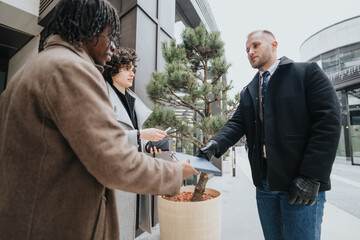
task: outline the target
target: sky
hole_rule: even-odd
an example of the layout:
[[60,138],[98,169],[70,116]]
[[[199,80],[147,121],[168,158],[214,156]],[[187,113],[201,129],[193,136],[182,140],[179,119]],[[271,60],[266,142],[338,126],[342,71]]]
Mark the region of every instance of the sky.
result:
[[223,41],[225,44],[225,53],[227,61],[232,64],[227,75],[227,80],[233,80],[233,89],[229,91],[229,96],[232,97],[250,82],[257,71],[250,66],[245,49],[247,34],[255,30],[264,29],[270,30],[275,36],[278,43],[278,47],[277,54],[278,58],[285,56],[295,61],[302,61],[299,50],[302,43],[312,35],[321,30],[340,21],[360,15],[360,0],[254,0],[208,0]]

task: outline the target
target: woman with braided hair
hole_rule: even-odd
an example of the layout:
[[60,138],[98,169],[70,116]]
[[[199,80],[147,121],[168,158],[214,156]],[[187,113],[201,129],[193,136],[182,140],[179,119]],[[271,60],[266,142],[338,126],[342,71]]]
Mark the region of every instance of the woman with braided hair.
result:
[[25,239],[56,239],[97,240],[104,239],[115,240],[120,239],[114,189],[144,194],[178,194],[183,179],[197,173],[188,162],[173,163],[153,158],[138,152],[136,147],[129,145],[124,131],[118,123],[108,97],[105,83],[101,73],[106,62],[110,61],[119,41],[119,19],[114,8],[106,0],[59,0],[52,26],[54,35],[49,38],[44,50],[29,61],[14,75],[0,98],[0,239],[20,240]]

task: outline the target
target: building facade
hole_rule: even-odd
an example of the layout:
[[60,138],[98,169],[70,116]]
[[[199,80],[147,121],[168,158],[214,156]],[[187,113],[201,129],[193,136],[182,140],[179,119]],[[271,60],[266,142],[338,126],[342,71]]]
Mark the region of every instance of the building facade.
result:
[[[133,89],[138,96],[142,99],[145,104],[151,107],[152,102],[148,99],[145,86],[148,82],[152,72],[164,70],[165,62],[162,56],[161,49],[162,42],[178,38],[181,31],[185,26],[197,27],[202,21],[208,31],[217,30],[216,24],[207,0],[108,0],[118,11],[121,24],[121,36],[120,45],[135,48],[140,60],[137,68],[136,77],[134,80]],[[54,12],[54,10],[59,0],[0,0],[0,95],[5,89],[7,84],[18,69],[41,49],[44,39],[47,33],[47,27]],[[153,224],[157,223],[156,201],[153,198],[152,207]],[[121,232],[122,239],[132,239],[133,232]],[[136,226],[135,236],[141,235],[142,231]],[[130,208],[128,212],[124,212],[124,216],[132,216]],[[216,165],[221,169],[221,161],[217,160]],[[129,218],[129,222],[137,220]],[[218,109],[221,105],[213,107]]]
[[345,161],[355,165],[360,165],[360,26],[360,15],[334,24],[316,33],[303,42],[300,48],[302,60],[307,61],[316,61],[329,77],[337,93],[341,107],[342,127],[340,140],[338,148],[336,161]]

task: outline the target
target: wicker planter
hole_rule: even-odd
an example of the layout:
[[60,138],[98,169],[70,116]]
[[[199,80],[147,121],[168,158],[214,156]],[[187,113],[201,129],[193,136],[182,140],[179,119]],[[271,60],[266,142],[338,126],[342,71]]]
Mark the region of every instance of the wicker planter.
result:
[[[164,199],[159,196],[158,199],[158,212],[160,228],[160,240],[221,240],[221,203],[220,192],[210,188],[206,188],[205,192],[217,197],[206,201],[196,202],[175,202]],[[193,186],[186,186],[181,188],[181,192],[193,192],[195,187]]]

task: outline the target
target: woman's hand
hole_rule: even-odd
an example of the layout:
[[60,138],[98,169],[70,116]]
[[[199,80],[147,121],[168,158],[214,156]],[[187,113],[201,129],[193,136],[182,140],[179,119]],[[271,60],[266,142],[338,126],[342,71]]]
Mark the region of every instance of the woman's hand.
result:
[[150,149],[150,154],[156,153],[154,154],[159,154],[163,153],[161,149],[158,149],[155,147],[151,148]]
[[[190,160],[186,159],[182,160],[181,160],[177,162],[177,163],[181,164],[183,172],[183,179],[185,180],[192,176],[193,175],[198,175],[199,173],[198,171],[193,168],[190,164]],[[173,162],[176,162],[176,160],[173,160]]]
[[140,130],[140,139],[143,139],[155,142],[158,141],[162,140],[167,134],[163,131],[155,128],[148,128],[150,129],[146,129]]

